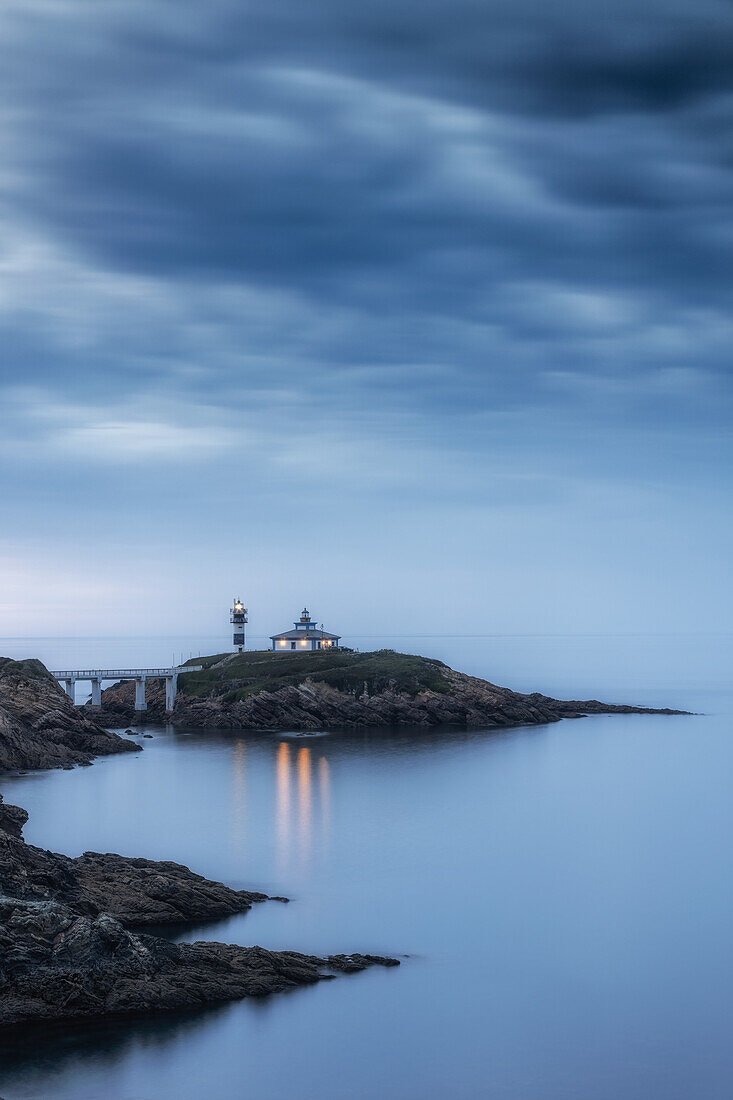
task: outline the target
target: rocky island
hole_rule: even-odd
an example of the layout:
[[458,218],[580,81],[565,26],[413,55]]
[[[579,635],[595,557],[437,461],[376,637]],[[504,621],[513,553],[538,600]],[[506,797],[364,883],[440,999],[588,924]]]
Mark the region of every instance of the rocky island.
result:
[[134,683],[122,681],[102,692],[102,715],[111,724],[167,720],[179,726],[265,730],[324,730],[355,726],[376,727],[458,725],[464,727],[496,728],[548,723],[589,714],[636,713],[680,713],[674,711],[604,703],[596,700],[562,701],[538,693],[524,694],[454,670],[439,660],[387,650],[362,653],[337,649],[281,654],[265,650],[198,657],[187,663],[203,666],[202,671],[181,674],[173,714],[166,716],[163,681],[148,681],[148,710],[140,715],[134,711]]

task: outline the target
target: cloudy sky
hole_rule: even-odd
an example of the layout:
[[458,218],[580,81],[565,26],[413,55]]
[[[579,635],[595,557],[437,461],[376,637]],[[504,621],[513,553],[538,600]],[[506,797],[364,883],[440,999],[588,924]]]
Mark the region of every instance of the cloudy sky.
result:
[[731,622],[730,363],[733,340],[733,10],[727,1],[519,0],[251,0],[5,0],[1,14],[0,241],[0,634],[35,634],[49,627],[41,598],[52,608],[52,634],[220,630],[235,592],[250,604],[253,629],[270,633],[306,602],[343,632],[506,632],[726,630]]

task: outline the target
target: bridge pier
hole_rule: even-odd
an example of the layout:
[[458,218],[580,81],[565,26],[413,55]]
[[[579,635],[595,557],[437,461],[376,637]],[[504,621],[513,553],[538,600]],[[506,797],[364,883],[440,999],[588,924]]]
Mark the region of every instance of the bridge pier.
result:
[[145,685],[146,678],[152,677],[158,680],[165,679],[166,697],[166,713],[172,712],[178,688],[178,675],[203,671],[201,664],[158,668],[118,669],[68,669],[51,673],[57,681],[63,684],[66,695],[75,703],[75,685],[78,680],[91,681],[91,707],[102,707],[101,681],[135,681],[135,712],[143,712],[147,710]]
[[145,677],[135,678],[135,712],[144,712],[147,708],[145,693]]
[[101,679],[91,679],[91,705],[94,707],[101,707],[102,703],[101,698]]
[[174,674],[165,678],[166,700],[166,713],[172,712],[174,707],[174,703],[177,693],[177,674]]

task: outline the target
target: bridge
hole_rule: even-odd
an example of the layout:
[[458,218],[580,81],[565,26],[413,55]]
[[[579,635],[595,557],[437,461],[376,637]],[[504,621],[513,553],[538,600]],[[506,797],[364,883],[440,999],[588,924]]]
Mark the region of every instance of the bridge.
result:
[[178,676],[184,673],[201,671],[204,666],[187,665],[165,668],[131,669],[91,669],[52,671],[51,675],[64,684],[66,694],[75,702],[75,681],[91,681],[91,706],[101,708],[101,681],[135,680],[135,711],[146,711],[145,683],[148,678],[165,679],[166,693],[166,712],[172,712],[178,688]]

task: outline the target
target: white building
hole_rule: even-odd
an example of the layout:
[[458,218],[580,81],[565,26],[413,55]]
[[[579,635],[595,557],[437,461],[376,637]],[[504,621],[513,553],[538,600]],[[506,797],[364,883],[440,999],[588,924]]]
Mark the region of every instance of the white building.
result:
[[294,622],[294,629],[271,636],[272,646],[272,651],[281,653],[294,652],[305,652],[339,646],[340,636],[325,631],[312,622],[308,609],[304,608],[299,621]]

